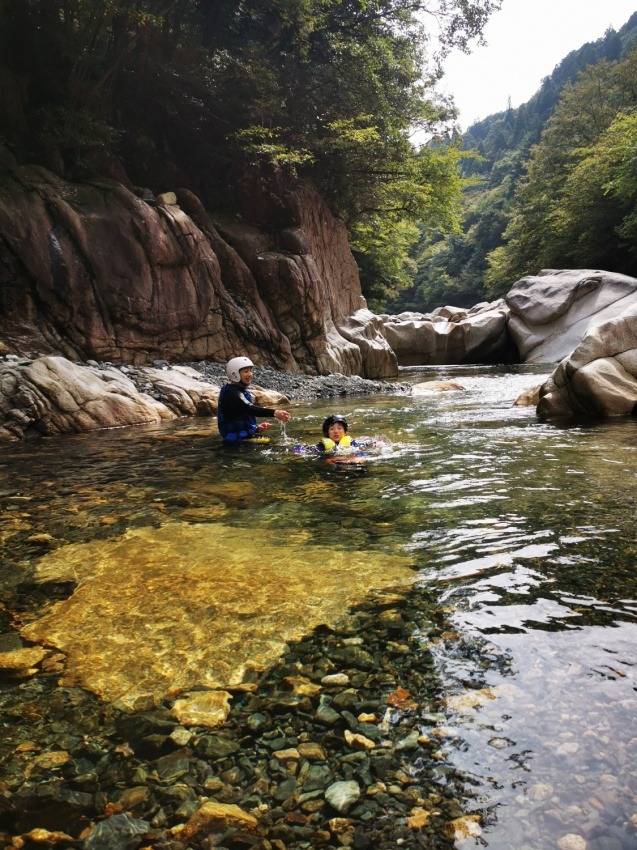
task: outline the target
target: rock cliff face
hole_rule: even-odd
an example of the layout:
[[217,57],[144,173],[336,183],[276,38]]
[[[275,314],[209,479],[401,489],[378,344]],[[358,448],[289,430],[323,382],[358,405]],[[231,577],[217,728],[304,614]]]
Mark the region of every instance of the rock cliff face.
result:
[[150,204],[114,180],[69,183],[42,168],[8,166],[0,176],[0,338],[9,352],[36,354],[61,353],[71,358],[142,364],[159,357],[174,360],[224,360],[243,351],[259,362],[281,369],[313,373],[338,372],[384,378],[395,374],[395,360],[381,335],[371,357],[367,357],[374,331],[366,328],[364,348],[338,330],[352,313],[365,305],[345,229],[311,187],[299,184],[283,189],[255,176],[243,190],[243,216],[232,220],[214,219],[191,192],[165,193]]
[[519,351],[521,361],[529,363],[556,363],[573,352],[590,328],[619,316],[637,302],[637,279],[605,271],[579,269],[575,270],[543,270],[536,276],[528,276],[516,282],[505,299],[511,312],[508,329]]

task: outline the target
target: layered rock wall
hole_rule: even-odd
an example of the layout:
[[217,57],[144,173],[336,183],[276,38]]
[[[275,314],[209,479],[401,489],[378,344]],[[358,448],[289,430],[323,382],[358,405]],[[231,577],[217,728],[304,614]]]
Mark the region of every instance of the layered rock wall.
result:
[[150,204],[114,180],[69,183],[40,167],[7,167],[0,176],[0,338],[8,351],[24,354],[62,353],[71,358],[142,364],[159,357],[174,360],[224,360],[241,352],[275,368],[312,373],[338,372],[382,378],[396,373],[389,346],[367,364],[366,351],[338,330],[350,314],[364,306],[357,269],[348,244],[346,230],[312,187],[296,184],[274,198],[264,178],[245,192],[244,217],[230,220],[215,220],[190,191],[168,193]]

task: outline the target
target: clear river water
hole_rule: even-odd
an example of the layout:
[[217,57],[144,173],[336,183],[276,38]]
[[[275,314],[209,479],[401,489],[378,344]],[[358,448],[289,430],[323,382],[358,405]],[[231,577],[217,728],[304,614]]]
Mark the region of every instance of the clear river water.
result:
[[[433,655],[439,709],[420,731],[439,736],[438,763],[451,766],[465,783],[464,810],[480,814],[480,832],[461,845],[499,850],[543,850],[558,847],[616,850],[637,846],[637,695],[634,678],[637,637],[636,503],[637,499],[637,421],[633,419],[560,425],[538,422],[533,408],[511,406],[517,395],[543,379],[537,368],[432,367],[402,373],[408,382],[450,377],[465,386],[463,391],[417,396],[356,397],[293,405],[287,444],[275,428],[272,444],[223,450],[208,419],[34,441],[0,447],[0,537],[3,547],[0,653],[35,644],[65,655],[55,674],[63,685],[85,687],[107,702],[135,712],[183,689],[240,683],[252,671],[277,662],[283,645],[340,616],[374,590],[409,595],[415,587],[428,587],[445,619],[443,635],[414,649]],[[360,467],[338,468],[292,452],[292,443],[316,443],[324,415],[335,410],[348,416],[352,435],[382,436],[387,444]],[[0,723],[8,730],[17,705],[43,671],[32,678],[4,676],[0,686]],[[14,748],[38,735],[25,710],[21,731],[2,746],[2,765],[10,775]],[[51,732],[49,750],[64,749]]]

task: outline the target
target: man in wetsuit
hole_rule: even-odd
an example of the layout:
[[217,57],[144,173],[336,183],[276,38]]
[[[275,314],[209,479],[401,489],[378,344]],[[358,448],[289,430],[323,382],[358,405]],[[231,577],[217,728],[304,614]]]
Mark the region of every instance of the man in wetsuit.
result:
[[254,399],[248,388],[253,376],[253,363],[248,357],[233,357],[226,365],[226,373],[229,382],[222,387],[219,395],[217,417],[219,431],[225,443],[236,442],[252,438],[270,427],[270,423],[261,423],[257,425],[256,416],[273,417],[284,423],[290,420],[290,414],[285,410],[265,408],[254,404]]

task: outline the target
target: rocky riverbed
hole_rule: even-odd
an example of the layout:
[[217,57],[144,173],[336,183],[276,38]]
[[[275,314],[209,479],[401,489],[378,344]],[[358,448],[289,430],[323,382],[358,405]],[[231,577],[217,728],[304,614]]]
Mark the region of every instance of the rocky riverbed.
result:
[[[5,846],[20,848],[52,845],[90,849],[150,847],[161,850],[222,847],[256,847],[266,850],[324,847],[385,848],[406,847],[448,848],[458,839],[479,835],[484,813],[468,804],[438,748],[445,735],[429,642],[446,640],[444,616],[424,590],[414,590],[407,596],[384,589],[347,616],[334,629],[322,627],[301,641],[290,644],[279,662],[261,677],[255,672],[224,698],[232,707],[226,719],[209,709],[188,720],[171,699],[151,711],[126,714],[100,703],[85,690],[56,687],[60,660],[50,656],[39,677],[24,682],[20,693],[3,693],[4,713],[18,712],[23,720],[4,735],[1,752],[5,763],[1,815]],[[221,692],[200,691],[201,703]]]
[[[511,403],[537,376],[476,371],[462,376],[463,391],[438,395],[344,399],[338,406],[352,421],[386,437],[391,448],[356,475],[296,454],[286,444],[224,451],[206,419],[3,446],[0,537],[8,556],[0,587],[0,847],[124,850],[374,848],[385,850],[489,846],[490,850],[633,850],[637,825],[633,671],[635,574],[630,505],[634,503],[635,422],[621,419],[596,428],[554,429]],[[295,420],[294,439],[309,443],[334,402],[305,403]],[[215,679],[215,665],[227,663],[231,651],[243,656],[240,675]],[[328,595],[328,576],[343,598],[329,620],[318,610]],[[123,694],[105,689],[102,673],[130,675]],[[254,583],[238,586],[234,560],[250,568]],[[85,649],[95,650],[104,669],[78,658]],[[267,653],[252,651],[261,638]]]

